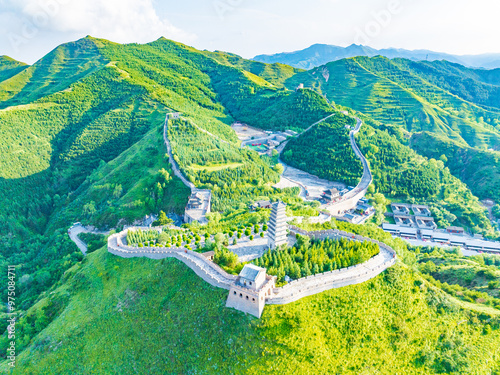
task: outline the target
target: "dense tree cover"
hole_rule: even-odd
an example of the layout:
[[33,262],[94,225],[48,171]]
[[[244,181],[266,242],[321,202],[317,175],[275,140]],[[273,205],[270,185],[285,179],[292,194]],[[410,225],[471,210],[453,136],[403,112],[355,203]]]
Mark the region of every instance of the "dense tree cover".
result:
[[345,115],[338,113],[332,117],[317,125],[298,137],[288,141],[283,153],[283,159],[287,164],[310,173],[319,177],[332,181],[341,181],[354,186],[358,183],[363,171],[361,162],[356,156],[352,149],[349,137],[349,131],[346,126],[353,127],[356,123],[355,119]]
[[496,201],[500,201],[500,172],[500,154],[498,151],[486,150],[480,150],[462,145],[442,137],[437,136],[427,132],[412,134],[411,141],[411,147],[420,154],[430,158],[443,161],[453,175],[466,183],[472,193],[482,199],[492,199]]
[[483,233],[493,237],[497,236],[479,201],[461,181],[452,176],[441,160],[427,159],[419,155],[413,150],[397,141],[388,131],[380,131],[366,124],[362,129],[357,138],[361,150],[369,161],[374,180],[376,191],[383,193],[387,198],[400,197],[412,203],[420,202],[429,204],[434,208],[433,212],[439,225],[444,227],[454,224],[467,227],[478,233]]
[[78,236],[87,246],[87,254],[95,251],[107,245],[107,241],[105,236],[101,234],[87,233],[83,232],[78,235]]
[[241,204],[249,204],[259,196],[266,195],[274,195],[274,189],[270,187],[269,183],[273,184],[279,182],[278,166],[272,166],[272,160],[266,157],[262,158],[255,152],[247,149],[242,149],[232,144],[226,143],[202,132],[186,119],[180,119],[169,122],[169,128],[168,135],[171,142],[174,158],[188,178],[197,186],[211,189],[213,194],[212,202],[213,210],[225,210],[232,207],[237,207]]
[[452,250],[428,246],[430,247],[410,247],[417,255],[419,270],[426,275],[428,280],[451,295],[466,302],[482,304],[493,307],[500,310],[500,256],[482,255],[465,258],[463,257],[459,248]]
[[391,135],[386,132],[378,131],[366,126],[357,138],[361,150],[369,161],[375,184],[382,193],[392,196],[401,196],[412,197],[416,199],[426,199],[434,196],[439,192],[440,182],[440,170],[436,165],[426,162],[407,147],[396,141]]
[[364,262],[376,255],[380,252],[379,246],[372,242],[366,241],[362,242],[352,241],[342,238],[339,240],[333,240],[327,239],[319,241],[311,241],[308,237],[298,235],[297,241],[297,245],[291,248],[287,247],[283,249],[269,250],[261,257],[251,262],[256,265],[267,269],[267,273],[273,275],[277,276],[277,283],[281,284],[285,282],[285,275],[293,279],[297,279],[308,276],[338,269],[344,268]]

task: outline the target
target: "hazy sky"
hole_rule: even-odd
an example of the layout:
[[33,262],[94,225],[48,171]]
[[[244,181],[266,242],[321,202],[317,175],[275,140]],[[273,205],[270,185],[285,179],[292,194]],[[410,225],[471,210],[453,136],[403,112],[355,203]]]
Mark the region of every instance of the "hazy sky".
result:
[[346,46],[353,43],[369,45],[375,48],[396,47],[410,49],[426,49],[457,54],[474,54],[500,51],[500,21],[500,1],[496,0],[299,0],[110,0],[0,0],[0,55],[5,54],[20,60],[32,63],[60,44],[90,35],[118,42],[149,42],[163,36],[203,49],[231,51],[248,58],[258,54],[298,50],[315,43],[322,43]]

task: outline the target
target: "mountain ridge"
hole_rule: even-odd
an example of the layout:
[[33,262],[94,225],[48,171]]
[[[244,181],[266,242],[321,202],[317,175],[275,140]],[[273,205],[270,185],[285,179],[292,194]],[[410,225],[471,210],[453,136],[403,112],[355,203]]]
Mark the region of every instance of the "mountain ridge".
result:
[[422,49],[412,50],[400,48],[391,48],[377,49],[367,46],[354,44],[344,47],[326,44],[314,44],[304,49],[295,51],[272,54],[263,54],[255,56],[252,60],[268,63],[283,63],[294,67],[308,70],[325,64],[332,61],[336,61],[341,59],[359,56],[374,57],[378,55],[384,56],[390,58],[405,58],[416,61],[420,61],[429,59],[430,61],[445,60],[466,66],[480,68],[489,69],[500,68],[500,53],[491,53],[475,55],[458,55]]

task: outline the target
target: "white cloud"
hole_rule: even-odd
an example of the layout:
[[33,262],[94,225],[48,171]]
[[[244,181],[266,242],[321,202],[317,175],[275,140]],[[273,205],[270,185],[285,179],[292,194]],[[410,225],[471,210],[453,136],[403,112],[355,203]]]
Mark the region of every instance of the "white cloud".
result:
[[188,43],[196,39],[195,35],[184,31],[176,27],[167,20],[159,17],[151,0],[4,0],[0,0],[1,14],[10,13],[8,28],[4,21],[0,26],[1,37],[0,46],[5,45],[16,52],[25,52],[19,50],[30,48],[39,42],[43,43],[46,36],[62,36],[68,41],[75,37],[87,35],[108,39],[120,43],[137,42],[141,43],[153,41],[161,36]]

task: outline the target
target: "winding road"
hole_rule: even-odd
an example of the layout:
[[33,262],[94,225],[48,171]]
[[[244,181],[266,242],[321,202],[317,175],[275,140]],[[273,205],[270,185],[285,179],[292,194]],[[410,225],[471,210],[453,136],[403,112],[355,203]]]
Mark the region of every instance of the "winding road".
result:
[[82,252],[85,256],[88,248],[86,243],[81,240],[78,236],[81,233],[89,233],[106,235],[109,234],[109,231],[99,231],[91,229],[88,229],[81,225],[82,224],[78,224],[73,226],[68,230],[68,233],[70,238]]

